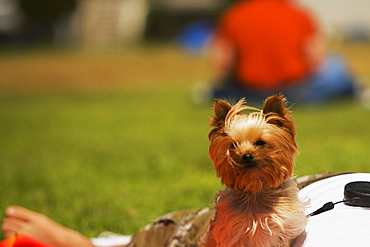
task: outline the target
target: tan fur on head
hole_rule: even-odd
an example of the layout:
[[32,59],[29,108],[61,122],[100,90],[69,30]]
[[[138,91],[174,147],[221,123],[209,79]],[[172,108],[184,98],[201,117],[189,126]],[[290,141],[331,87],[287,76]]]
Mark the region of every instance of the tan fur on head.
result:
[[291,178],[295,162],[295,156],[298,152],[295,140],[295,129],[290,110],[285,106],[286,100],[280,93],[266,99],[262,110],[255,109],[244,104],[244,98],[234,105],[217,99],[214,105],[214,115],[209,122],[213,128],[209,134],[210,146],[209,154],[218,176],[227,189],[218,193],[218,198],[216,202],[216,215],[215,220],[211,222],[209,230],[202,240],[200,246],[214,247],[218,246],[223,247],[254,246],[259,247],[286,246],[303,231],[306,223],[306,217],[304,213],[305,204],[298,200],[297,196],[298,190],[295,183]]
[[[209,134],[210,143],[210,156],[221,182],[231,189],[240,189],[255,193],[261,190],[264,186],[271,187],[277,187],[292,175],[295,160],[294,157],[298,151],[295,141],[295,130],[290,111],[285,106],[285,98],[279,94],[265,99],[263,110],[260,110],[244,105],[244,98],[233,106],[223,101],[216,101],[214,105],[215,114],[209,124],[215,128]],[[246,110],[253,110],[248,114],[242,114]],[[245,160],[248,154],[252,160]]]

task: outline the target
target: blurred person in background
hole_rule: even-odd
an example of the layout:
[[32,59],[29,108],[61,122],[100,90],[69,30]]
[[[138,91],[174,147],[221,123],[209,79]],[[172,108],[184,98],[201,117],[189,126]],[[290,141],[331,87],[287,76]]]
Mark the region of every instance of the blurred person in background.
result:
[[243,0],[236,3],[224,12],[215,31],[215,35],[212,46],[213,60],[216,78],[213,85],[202,84],[196,87],[193,96],[195,103],[206,103],[214,98],[233,99],[238,99],[245,96],[248,101],[262,101],[265,97],[281,91],[292,103],[314,103],[336,98],[354,96],[356,89],[354,78],[343,57],[338,54],[327,54],[323,35],[315,20],[309,11],[292,0]]

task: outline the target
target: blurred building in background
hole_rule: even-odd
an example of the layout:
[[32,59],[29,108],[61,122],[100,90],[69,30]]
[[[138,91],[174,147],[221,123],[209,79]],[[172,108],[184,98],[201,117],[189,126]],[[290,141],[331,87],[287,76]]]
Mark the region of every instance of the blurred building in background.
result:
[[134,43],[142,40],[145,31],[146,21],[149,10],[149,4],[147,0],[78,0],[77,8],[74,12],[72,25],[70,27],[77,42],[84,45],[99,45],[121,43]]
[[370,0],[298,0],[303,4],[309,7],[316,15],[322,25],[324,30],[329,37],[340,37],[347,40],[370,41],[370,17],[369,13],[370,5]]
[[[0,0],[0,42],[17,43],[24,44],[40,42],[44,42],[63,44],[96,45],[126,44],[139,42],[143,40],[172,40],[179,37],[189,26],[197,22],[210,24],[215,21],[220,13],[230,4],[239,0],[52,0]],[[329,35],[347,37],[369,41],[370,37],[370,15],[366,14],[370,6],[370,0],[297,0],[310,7],[322,22],[325,30]]]
[[9,43],[13,41],[17,35],[18,37],[18,33],[22,24],[22,18],[23,16],[21,10],[17,1],[11,0],[0,0],[0,42],[5,43],[3,42]]

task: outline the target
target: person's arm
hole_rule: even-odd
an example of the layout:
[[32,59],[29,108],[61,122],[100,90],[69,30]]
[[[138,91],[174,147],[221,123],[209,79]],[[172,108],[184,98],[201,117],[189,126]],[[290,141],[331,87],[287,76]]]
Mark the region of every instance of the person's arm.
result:
[[234,46],[225,38],[223,38],[220,34],[213,39],[211,49],[211,56],[212,70],[213,68],[215,78],[223,78],[233,70],[234,70],[235,62],[237,58],[236,57],[236,52]]
[[326,55],[326,48],[324,36],[321,32],[316,32],[307,38],[304,49],[305,49],[305,52],[308,63],[312,71],[313,70],[314,70],[323,62]]
[[7,238],[14,236],[17,232],[21,232],[37,240],[55,247],[96,247],[91,243],[90,239],[78,232],[58,224],[44,215],[18,206],[11,206],[6,209],[5,218],[2,225],[3,234]]

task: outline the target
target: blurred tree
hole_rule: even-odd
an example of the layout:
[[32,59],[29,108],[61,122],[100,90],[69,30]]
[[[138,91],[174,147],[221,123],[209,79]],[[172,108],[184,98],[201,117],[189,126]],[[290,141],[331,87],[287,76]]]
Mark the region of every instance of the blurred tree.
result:
[[76,7],[76,0],[52,0],[54,1],[46,0],[20,0],[20,5],[24,12],[27,17],[37,20],[48,21],[54,21],[58,18],[63,14],[70,11]]
[[24,14],[25,21],[24,28],[25,39],[28,41],[52,41],[54,33],[55,26],[58,20],[64,16],[68,15],[72,11],[76,8],[77,0],[19,0],[20,6]]
[[[211,1],[204,1],[208,4],[203,4],[193,1],[185,2],[169,0],[150,0],[151,8],[147,21],[146,34],[145,32],[146,39],[163,40],[176,38],[189,25],[195,22],[204,22],[202,21],[216,22],[220,14],[231,4],[242,0],[219,0],[215,1],[211,4],[208,3]],[[204,6],[209,5],[208,8]]]

